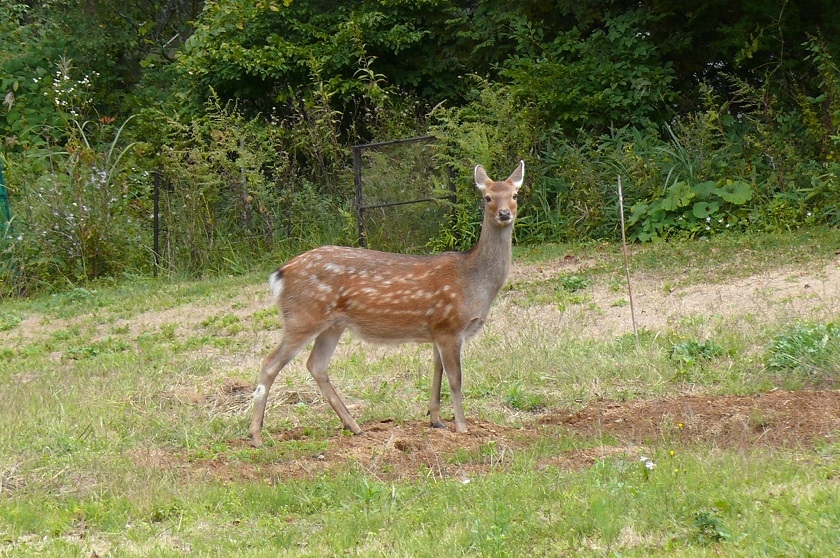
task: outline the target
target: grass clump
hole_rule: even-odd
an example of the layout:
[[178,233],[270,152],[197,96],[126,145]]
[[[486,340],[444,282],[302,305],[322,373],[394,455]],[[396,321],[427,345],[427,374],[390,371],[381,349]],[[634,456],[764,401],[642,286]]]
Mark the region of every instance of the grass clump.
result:
[[724,353],[724,350],[712,340],[707,340],[700,342],[694,339],[688,339],[673,344],[671,351],[671,359],[685,366],[693,366],[712,359]]
[[817,378],[836,377],[840,372],[840,326],[833,322],[823,323],[797,322],[786,331],[781,332],[773,338],[767,350],[767,364],[769,369],[778,372],[796,372]]

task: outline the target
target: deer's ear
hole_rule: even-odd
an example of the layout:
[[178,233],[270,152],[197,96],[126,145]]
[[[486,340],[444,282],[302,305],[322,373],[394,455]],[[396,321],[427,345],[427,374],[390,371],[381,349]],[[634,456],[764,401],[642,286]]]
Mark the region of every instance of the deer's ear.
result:
[[525,162],[521,160],[518,166],[508,178],[507,181],[511,182],[514,187],[518,190],[522,186],[524,179]]
[[488,183],[491,182],[484,169],[481,165],[476,165],[474,172],[474,177],[476,185],[479,189],[483,192]]

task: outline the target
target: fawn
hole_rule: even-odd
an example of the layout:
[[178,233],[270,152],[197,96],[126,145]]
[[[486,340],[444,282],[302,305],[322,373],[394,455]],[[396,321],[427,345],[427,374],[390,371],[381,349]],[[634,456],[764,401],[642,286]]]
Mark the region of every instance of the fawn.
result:
[[295,257],[271,274],[269,284],[284,321],[284,339],[262,361],[260,380],[253,395],[254,403],[250,435],[254,446],[260,445],[268,393],[279,371],[314,338],[314,344],[306,365],[323,395],[340,418],[344,426],[355,434],[363,433],[336,392],[327,373],[328,363],[344,331],[349,330],[365,340],[381,343],[432,343],[434,368],[429,411],[431,426],[445,428],[440,418],[441,375],[446,372],[451,392],[456,433],[464,433],[467,428],[462,406],[461,381],[461,350],[464,343],[482,328],[494,299],[506,280],[510,268],[513,226],[517,210],[517,193],[524,180],[524,160],[519,165],[505,181],[492,181],[480,164],[474,168],[474,180],[484,199],[484,217],[478,243],[467,252],[450,252],[429,256],[404,255],[357,248],[330,246],[319,247]]

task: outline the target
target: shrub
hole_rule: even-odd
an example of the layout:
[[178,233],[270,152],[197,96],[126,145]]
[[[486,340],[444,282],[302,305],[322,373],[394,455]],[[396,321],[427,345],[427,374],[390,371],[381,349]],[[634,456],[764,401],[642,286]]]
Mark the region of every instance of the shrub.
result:
[[[453,210],[453,226],[447,230],[442,230],[440,236],[431,242],[432,249],[465,249],[473,245],[477,239],[482,219],[479,208],[479,201],[471,170],[477,164],[482,164],[492,178],[498,180],[506,178],[520,159],[526,159],[526,183],[534,181],[529,167],[531,150],[538,142],[536,121],[531,105],[516,98],[509,89],[473,76],[477,86],[475,98],[465,106],[450,108],[439,106],[431,114],[434,123],[430,130],[439,140],[438,161],[455,169],[470,169],[468,173],[456,174],[456,204]],[[522,207],[527,208],[529,204],[529,194],[527,189],[520,194]]]
[[142,268],[147,257],[147,231],[141,221],[149,212],[149,198],[142,175],[128,165],[141,147],[135,143],[124,144],[121,137],[128,120],[116,128],[109,119],[82,121],[73,118],[66,120],[66,127],[53,133],[63,138],[61,146],[49,144],[29,152],[27,156],[10,158],[9,183],[15,214],[12,233],[5,248],[5,257],[0,268],[0,281],[3,295],[27,293],[41,285],[70,284],[116,275],[123,271]]

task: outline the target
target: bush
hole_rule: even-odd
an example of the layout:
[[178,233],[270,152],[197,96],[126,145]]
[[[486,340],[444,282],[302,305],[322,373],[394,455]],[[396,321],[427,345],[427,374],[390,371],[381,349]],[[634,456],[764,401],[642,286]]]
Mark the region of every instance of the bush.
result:
[[[467,106],[448,108],[439,106],[432,113],[433,124],[431,130],[440,143],[437,158],[441,165],[449,165],[454,169],[463,169],[455,175],[456,203],[453,209],[453,227],[441,231],[440,236],[431,242],[431,248],[438,250],[453,249],[467,249],[477,241],[482,220],[472,170],[476,164],[481,164],[493,179],[504,180],[520,160],[526,160],[526,183],[531,183],[533,174],[529,165],[534,160],[532,149],[538,145],[537,124],[531,105],[516,98],[508,88],[487,82],[473,75],[477,87],[475,96]],[[519,195],[523,209],[529,206],[528,188]]]
[[27,155],[9,158],[9,185],[15,214],[0,273],[3,295],[24,294],[45,285],[74,284],[102,277],[115,276],[124,271],[148,269],[148,230],[141,221],[150,213],[147,183],[142,174],[128,165],[138,155],[140,147],[137,143],[124,144],[121,137],[127,122],[116,128],[109,119],[83,122],[72,118],[55,135],[63,139],[61,146],[49,145],[29,151]]
[[510,80],[512,91],[518,96],[535,103],[542,121],[554,123],[568,133],[574,134],[581,129],[602,133],[611,128],[628,125],[644,127],[651,122],[662,120],[666,105],[675,100],[676,93],[670,87],[674,74],[671,63],[661,61],[656,45],[649,39],[649,30],[654,18],[639,9],[608,18],[603,27],[586,34],[578,27],[559,33],[553,41],[536,40],[532,37],[520,37],[520,45],[534,43],[535,52],[523,53],[508,59],[501,74]]

